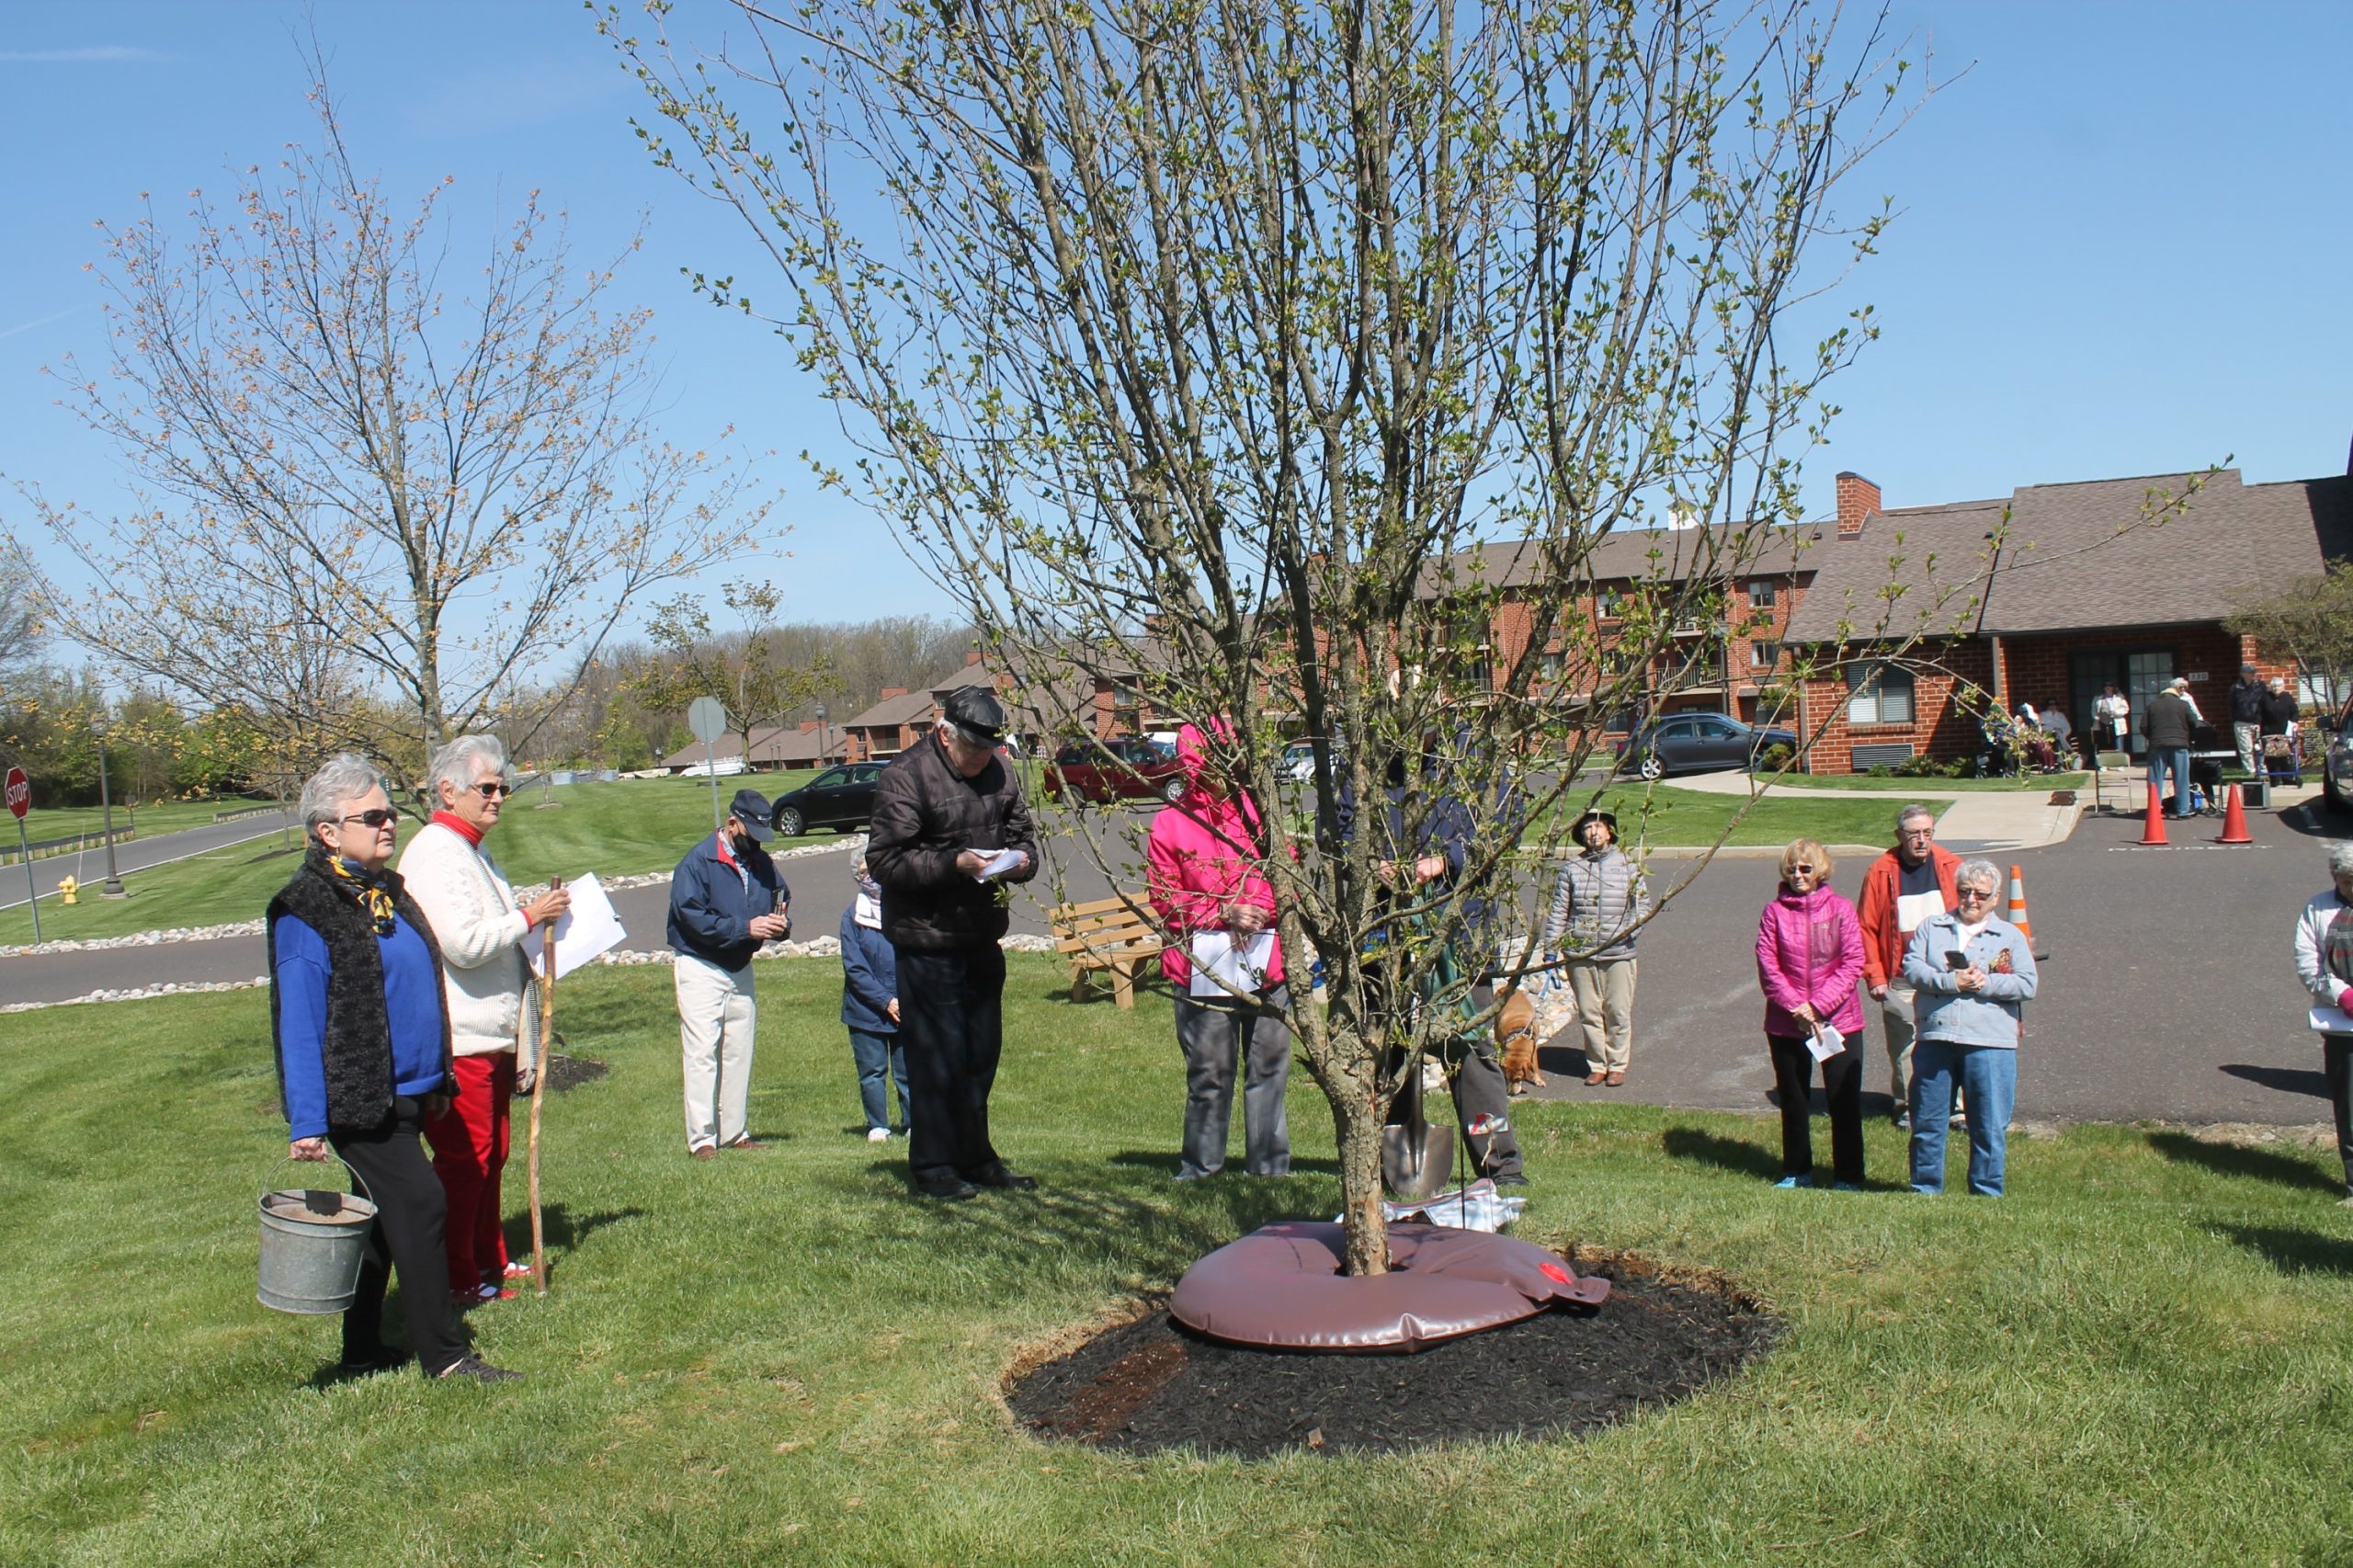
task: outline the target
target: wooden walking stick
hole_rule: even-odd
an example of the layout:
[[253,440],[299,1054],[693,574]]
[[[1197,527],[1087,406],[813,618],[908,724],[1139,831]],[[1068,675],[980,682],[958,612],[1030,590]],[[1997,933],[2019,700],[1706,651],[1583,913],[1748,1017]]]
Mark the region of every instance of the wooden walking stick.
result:
[[[537,1293],[543,1296],[548,1290],[548,1271],[544,1250],[540,1179],[540,1155],[542,1100],[551,1066],[552,1009],[557,971],[555,923],[551,922],[544,938],[544,974],[540,1007],[540,1039],[529,1118],[527,1168],[534,1276]],[[561,889],[562,878],[551,878],[551,887]]]

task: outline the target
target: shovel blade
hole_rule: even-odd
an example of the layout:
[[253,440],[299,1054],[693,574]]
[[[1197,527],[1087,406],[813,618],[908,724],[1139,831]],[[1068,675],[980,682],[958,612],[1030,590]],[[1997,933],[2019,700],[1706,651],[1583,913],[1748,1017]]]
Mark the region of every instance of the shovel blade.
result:
[[1450,1127],[1391,1124],[1382,1128],[1382,1168],[1384,1182],[1395,1199],[1405,1201],[1424,1200],[1435,1196],[1446,1187],[1454,1156],[1454,1131]]

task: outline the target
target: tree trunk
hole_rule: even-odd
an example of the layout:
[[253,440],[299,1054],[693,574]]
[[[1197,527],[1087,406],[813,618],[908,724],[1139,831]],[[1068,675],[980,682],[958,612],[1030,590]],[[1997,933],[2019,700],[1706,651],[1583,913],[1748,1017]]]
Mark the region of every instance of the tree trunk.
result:
[[1332,1096],[1344,1197],[1344,1218],[1347,1273],[1354,1278],[1387,1273],[1389,1251],[1382,1206],[1384,1192],[1381,1167],[1381,1118],[1374,1112],[1370,1098],[1352,1095]]

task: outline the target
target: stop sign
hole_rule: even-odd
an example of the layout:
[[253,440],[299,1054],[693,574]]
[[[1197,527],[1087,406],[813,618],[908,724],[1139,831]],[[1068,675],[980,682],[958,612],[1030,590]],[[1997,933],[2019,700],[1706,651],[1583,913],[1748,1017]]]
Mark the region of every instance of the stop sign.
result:
[[30,791],[28,778],[21,767],[11,767],[6,776],[6,798],[8,810],[20,821],[27,816],[30,803]]

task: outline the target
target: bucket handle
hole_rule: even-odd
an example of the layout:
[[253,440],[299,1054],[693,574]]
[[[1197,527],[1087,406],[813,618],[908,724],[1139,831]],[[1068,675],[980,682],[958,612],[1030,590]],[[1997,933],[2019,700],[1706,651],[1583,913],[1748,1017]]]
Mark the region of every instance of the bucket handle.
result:
[[[271,1192],[278,1190],[274,1184],[278,1174],[288,1166],[296,1164],[311,1165],[326,1163],[316,1161],[297,1161],[290,1155],[280,1159],[268,1172],[258,1198],[265,1202]],[[330,1155],[335,1165],[341,1165],[349,1179],[352,1196],[364,1198],[363,1186],[355,1170],[338,1154],[330,1150]]]

